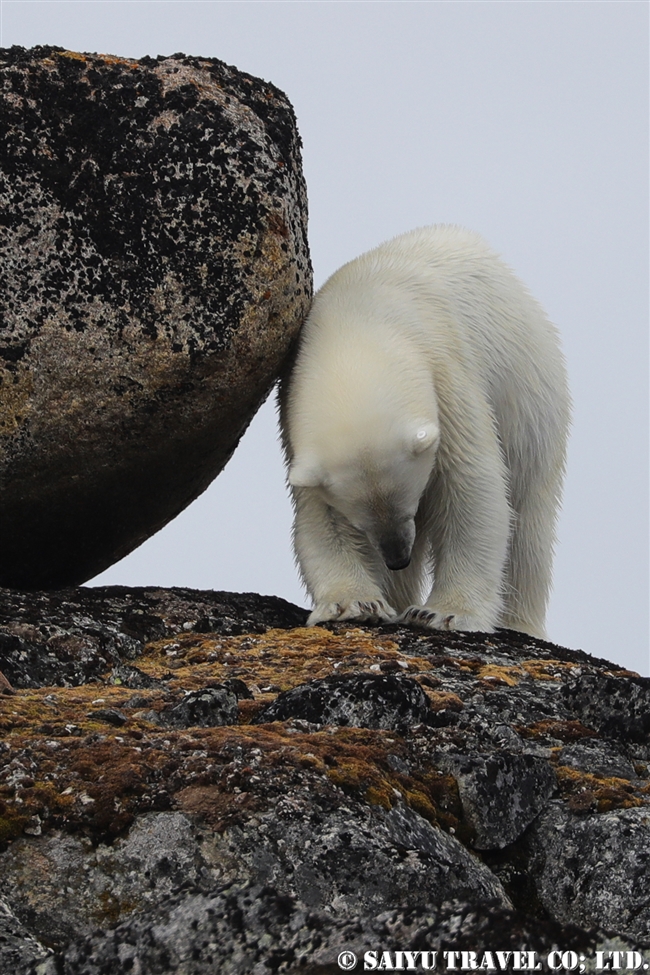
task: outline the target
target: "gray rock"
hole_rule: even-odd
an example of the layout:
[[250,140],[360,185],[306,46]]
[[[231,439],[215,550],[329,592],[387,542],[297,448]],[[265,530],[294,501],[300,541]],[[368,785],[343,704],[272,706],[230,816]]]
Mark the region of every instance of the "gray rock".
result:
[[[201,975],[216,972],[263,975],[293,969],[300,959],[309,959],[314,951],[323,947],[323,926],[334,927],[330,919],[317,917],[288,897],[266,888],[255,887],[241,890],[236,887],[208,894],[192,893],[169,900],[158,909],[154,925],[135,918],[114,930],[71,946],[66,952],[61,975],[99,975],[108,972],[115,975],[137,972],[141,975],[149,975],[174,972],[178,975]],[[55,975],[57,968],[42,966],[42,975]],[[333,962],[336,956],[327,959]]]
[[221,684],[220,686],[189,692],[181,702],[160,713],[159,718],[162,725],[173,728],[184,728],[192,726],[211,727],[226,725],[236,723],[238,715],[237,696]]
[[628,779],[634,779],[636,774],[633,764],[617,749],[611,747],[606,751],[596,743],[583,742],[566,745],[561,751],[561,761],[562,765],[604,778],[614,777]]
[[121,664],[112,669],[110,677],[111,683],[131,689],[149,689],[164,686],[163,682],[144,673],[138,667]]
[[[494,906],[489,910],[477,911],[458,901],[423,910],[387,911],[373,917],[362,915],[343,917],[311,910],[299,901],[270,887],[230,885],[203,894],[193,891],[165,899],[150,918],[133,918],[111,931],[97,933],[68,947],[59,965],[49,961],[38,968],[37,975],[155,975],[240,975],[302,972],[311,975],[333,975],[341,970],[337,958],[342,951],[355,953],[359,961],[354,970],[360,971],[365,951],[390,952],[391,961],[402,958],[396,969],[408,968],[404,950],[416,951],[416,969],[427,970],[438,952],[438,970],[445,965],[439,953],[446,948],[475,950],[481,944],[497,944],[510,951],[535,943],[539,952],[560,947],[565,950],[603,947],[596,935],[586,938],[583,931],[541,920],[532,926],[515,913]],[[621,941],[611,946],[621,950],[632,946]]]
[[571,816],[561,804],[554,803],[533,827],[530,838],[532,854],[530,867],[541,903],[553,915],[587,928],[596,926],[615,931],[644,944],[650,944],[650,807],[632,808],[582,817]]
[[152,907],[177,889],[194,887],[208,893],[218,881],[269,885],[285,896],[298,897],[309,910],[333,909],[339,916],[378,914],[406,901],[412,909],[432,908],[454,898],[488,909],[492,906],[505,910],[512,905],[493,873],[457,841],[406,807],[370,810],[353,801],[324,818],[324,810],[305,793],[277,803],[276,811],[220,835],[196,826],[180,813],[152,813],[139,818],[126,837],[109,846],[54,834],[42,840],[26,839],[16,842],[2,858],[3,886],[14,908],[33,934],[58,947]]
[[112,708],[99,708],[88,713],[88,717],[92,718],[93,720],[105,722],[116,727],[121,727],[128,721],[127,717],[123,712],[118,709]]
[[433,757],[435,763],[453,772],[456,779],[465,816],[475,832],[473,846],[480,850],[502,849],[515,841],[547,804],[556,787],[555,775],[548,762],[541,758],[502,751],[490,754],[469,755],[465,756],[437,754]]
[[402,903],[421,909],[456,898],[487,907],[496,904],[505,909],[512,906],[500,882],[483,863],[458,841],[400,803],[387,812],[380,807],[366,807],[348,800],[336,810],[327,810],[308,795],[296,791],[287,799],[280,799],[272,812],[258,817],[258,823],[230,829],[212,849],[210,865],[227,877],[227,870],[234,871],[229,879],[245,877],[249,882],[266,884],[300,899],[311,909],[331,909],[343,915],[380,913]]
[[177,56],[139,61],[46,48],[14,48],[0,50],[0,100],[3,122],[0,198],[3,213],[0,252],[0,585],[31,589],[59,587],[83,582],[128,553],[197,498],[226,463],[251,419],[276,379],[311,301],[311,273],[306,234],[306,199],[294,113],[284,93],[215,59]]
[[96,847],[86,839],[54,833],[40,841],[29,838],[14,843],[3,858],[3,889],[13,908],[28,923],[30,932],[51,945],[61,946],[71,940],[89,934],[98,926],[109,926],[135,912],[149,909],[182,885],[202,883],[208,889],[214,885],[219,874],[210,870],[201,854],[196,832],[185,816],[179,813],[152,813],[140,818],[125,837],[118,839],[112,847],[101,843]]
[[427,719],[431,708],[425,693],[416,681],[403,676],[362,673],[350,675],[342,674],[310,682],[283,693],[256,718],[256,723],[286,720],[296,718],[316,724],[331,724],[356,727],[377,728],[402,731]]
[[591,674],[567,683],[562,691],[566,706],[588,726],[603,735],[613,738],[622,738],[641,743],[650,743],[650,679],[632,675],[628,684],[624,688],[613,674]]
[[0,972],[15,975],[27,975],[34,963],[43,962],[53,953],[37,940],[18,919],[4,898],[0,896]]

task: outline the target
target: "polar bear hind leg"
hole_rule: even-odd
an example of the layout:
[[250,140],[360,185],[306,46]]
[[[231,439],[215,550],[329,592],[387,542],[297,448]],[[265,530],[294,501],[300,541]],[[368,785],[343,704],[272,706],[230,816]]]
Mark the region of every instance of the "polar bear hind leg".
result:
[[525,493],[512,490],[512,503],[514,511],[513,524],[504,576],[504,605],[500,625],[506,628],[527,633],[542,639],[546,637],[545,626],[546,610],[552,584],[553,549],[555,537],[555,525],[561,481],[561,471],[554,472],[552,468],[544,478],[540,476],[538,484],[529,484]]

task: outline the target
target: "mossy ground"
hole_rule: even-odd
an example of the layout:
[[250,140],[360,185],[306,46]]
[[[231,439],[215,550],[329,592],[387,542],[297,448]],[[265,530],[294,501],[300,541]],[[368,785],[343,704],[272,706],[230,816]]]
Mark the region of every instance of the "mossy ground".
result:
[[[126,830],[137,813],[176,807],[207,820],[219,830],[258,810],[267,809],[288,789],[301,783],[325,797],[341,790],[355,800],[386,809],[402,800],[425,817],[471,845],[471,831],[464,821],[455,779],[414,756],[407,739],[389,731],[336,727],[315,730],[298,722],[251,725],[253,717],[280,692],[328,675],[364,671],[405,674],[421,682],[435,716],[462,716],[467,702],[442,680],[449,671],[466,679],[468,695],[514,688],[527,681],[560,681],[577,665],[561,660],[522,660],[511,666],[492,663],[473,653],[457,659],[445,653],[427,653],[425,644],[410,640],[407,652],[393,636],[368,628],[341,626],[334,631],[322,628],[271,629],[262,634],[227,636],[190,632],[151,642],[135,663],[155,684],[147,690],[132,690],[109,672],[98,682],[77,687],[45,687],[0,698],[0,749],[0,844],[54,827],[83,832],[96,840],[109,840]],[[550,719],[512,726],[523,739],[551,743],[560,793],[576,814],[637,806],[647,800],[645,783],[602,778],[563,766],[558,744],[597,736],[577,720]],[[150,719],[189,692],[235,678],[244,682],[254,696],[240,701],[238,726],[168,730]],[[113,725],[106,715],[113,711],[122,725]]]
[[[230,637],[189,633],[151,643],[137,662],[138,669],[160,683],[152,689],[135,691],[114,682],[110,674],[100,683],[71,688],[51,687],[20,691],[0,700],[0,730],[5,738],[6,778],[0,780],[0,842],[8,842],[37,822],[36,829],[54,827],[85,831],[97,839],[109,839],[126,829],[137,812],[178,807],[208,819],[221,830],[244,815],[269,805],[293,771],[321,791],[339,789],[359,801],[389,809],[399,797],[441,827],[462,828],[462,813],[454,779],[442,773],[421,771],[407,775],[393,770],[388,758],[405,752],[405,742],[394,733],[357,728],[334,728],[303,734],[284,724],[250,725],[251,718],[280,691],[329,674],[368,670],[426,677],[434,666],[429,658],[403,655],[393,640],[350,627],[337,635],[322,629],[270,630],[262,635]],[[214,728],[160,729],[146,717],[167,707],[185,691],[196,690],[232,678],[244,680],[254,699],[240,701],[240,725]],[[462,709],[462,700],[422,683],[435,708]],[[113,709],[127,718],[122,727],[115,728],[102,716]]]

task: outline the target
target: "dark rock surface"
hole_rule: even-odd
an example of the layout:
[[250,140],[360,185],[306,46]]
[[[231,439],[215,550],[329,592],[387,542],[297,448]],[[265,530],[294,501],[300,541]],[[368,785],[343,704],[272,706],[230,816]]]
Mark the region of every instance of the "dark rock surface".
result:
[[51,588],[83,582],[135,548],[198,496],[223,467],[279,373],[311,301],[311,271],[306,234],[306,198],[295,119],[289,100],[276,87],[212,59],[178,56],[137,61],[43,47],[31,49],[0,49],[0,538],[0,584],[28,589]]
[[295,717],[316,724],[391,729],[404,733],[410,727],[426,720],[430,709],[427,697],[419,684],[412,679],[400,676],[363,673],[347,675],[341,674],[304,684],[283,693],[258,716],[257,722],[284,721]]
[[30,935],[28,931],[15,915],[4,899],[0,896],[0,962],[1,966],[0,970],[4,973],[18,973],[29,971],[33,963],[42,962],[50,956],[51,952]]
[[290,627],[303,625],[309,614],[279,598],[177,588],[169,590],[115,587],[61,590],[53,593],[28,593],[0,588],[0,669],[15,688],[39,687],[45,685],[78,685],[97,678],[112,666],[114,682],[133,688],[160,686],[160,682],[125,663],[140,656],[147,643],[184,632],[213,633],[224,635],[264,632],[268,627]]
[[[376,953],[404,951],[405,944],[419,952],[427,952],[427,968],[431,968],[431,952],[475,948],[482,943],[498,943],[504,949],[518,949],[521,944],[536,942],[540,949],[550,950],[560,942],[567,949],[585,947],[584,933],[570,927],[541,921],[532,927],[514,913],[495,906],[488,912],[473,911],[454,902],[426,910],[388,911],[375,917],[355,916],[344,918],[310,910],[290,896],[265,887],[231,885],[205,894],[196,890],[169,898],[150,918],[133,918],[109,932],[90,936],[67,952],[62,970],[65,975],[128,975],[138,963],[140,975],[164,975],[169,972],[190,975],[218,972],[247,973],[296,972],[330,975],[341,971],[335,961],[341,950],[354,951],[360,961],[353,971],[362,970],[361,960],[369,945],[381,946]],[[43,975],[60,975],[52,960],[42,968]],[[407,968],[406,960],[398,968]]]
[[650,739],[643,717],[650,709],[650,681],[603,661],[505,630],[492,634],[425,633],[393,625],[302,628],[307,613],[271,596],[114,588],[31,593],[1,592],[0,631],[6,638],[0,661],[16,692],[0,698],[0,970],[22,975],[269,973],[335,973],[341,950],[485,950],[578,951],[593,972],[596,950],[639,950],[650,964]]
[[550,907],[556,916],[570,917],[577,924],[588,925],[593,918],[598,918],[602,926],[609,929],[633,931],[647,942],[650,929],[650,819],[648,806],[619,809],[609,815],[585,818],[572,816],[558,804],[553,803],[533,826],[529,840],[531,855],[531,870],[541,903]]
[[223,685],[203,688],[202,690],[189,691],[180,702],[161,712],[159,716],[161,723],[168,727],[183,728],[194,727],[212,727],[236,724],[238,717],[238,708],[237,695]]
[[533,754],[525,754],[503,750],[495,751],[486,755],[470,755],[454,749],[434,754],[434,761],[455,777],[465,818],[474,831],[474,848],[482,850],[501,849],[508,846],[522,834],[526,828],[547,805],[548,801],[557,790],[556,776],[546,758]]

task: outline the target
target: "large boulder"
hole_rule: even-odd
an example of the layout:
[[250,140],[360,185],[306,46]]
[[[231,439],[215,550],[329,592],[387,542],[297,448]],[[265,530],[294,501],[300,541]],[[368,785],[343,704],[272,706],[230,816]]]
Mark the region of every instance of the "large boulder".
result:
[[135,60],[75,53],[52,47],[0,49],[0,538],[0,584],[24,589],[51,588],[85,581],[132,550],[196,498],[224,466],[279,373],[311,301],[311,272],[306,234],[306,198],[294,112],[282,91],[213,59],[177,56]]
[[[274,597],[216,592],[111,587],[44,593],[0,591],[0,668],[12,684],[0,692],[0,970],[19,975],[210,975],[333,974],[339,951],[353,951],[361,961],[367,949],[393,952],[381,970],[410,968],[394,951],[535,951],[543,964],[552,949],[584,955],[579,972],[594,972],[599,951],[642,951],[650,964],[650,734],[631,717],[650,713],[650,681],[585,654],[503,629],[493,634],[416,631],[392,623],[379,627],[337,623],[306,629],[307,612]],[[588,716],[581,687],[608,689],[590,697]],[[534,969],[513,961],[508,970]]]

